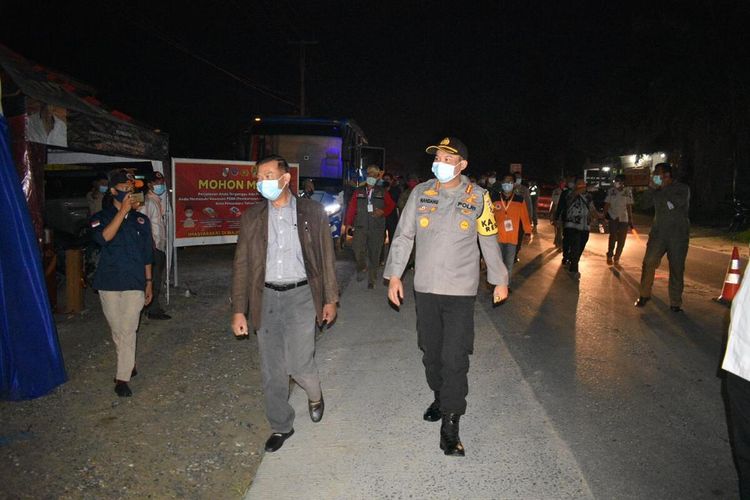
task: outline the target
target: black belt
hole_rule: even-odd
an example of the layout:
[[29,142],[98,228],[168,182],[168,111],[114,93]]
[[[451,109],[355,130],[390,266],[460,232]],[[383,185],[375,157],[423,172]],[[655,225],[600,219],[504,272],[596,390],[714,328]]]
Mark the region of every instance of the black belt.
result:
[[281,292],[287,291],[295,288],[303,286],[308,284],[308,280],[303,280],[296,283],[284,284],[278,285],[280,284],[266,283],[264,285],[265,287],[276,291]]

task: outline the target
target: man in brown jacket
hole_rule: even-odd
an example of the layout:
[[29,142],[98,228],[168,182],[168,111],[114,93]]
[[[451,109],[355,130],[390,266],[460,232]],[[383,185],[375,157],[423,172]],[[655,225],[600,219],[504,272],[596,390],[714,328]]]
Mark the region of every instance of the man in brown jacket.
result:
[[257,188],[266,200],[251,207],[242,216],[233,267],[232,300],[233,315],[232,328],[234,335],[241,338],[249,335],[247,312],[249,308],[252,327],[258,336],[266,414],[273,431],[264,448],[269,452],[277,451],[293,433],[294,411],[289,402],[289,375],[307,392],[310,416],[313,422],[320,422],[325,406],[314,356],[315,322],[324,325],[335,321],[338,288],[335,271],[335,257],[327,214],[318,202],[294,196],[288,187],[291,179],[288,162],[274,154],[257,162]]

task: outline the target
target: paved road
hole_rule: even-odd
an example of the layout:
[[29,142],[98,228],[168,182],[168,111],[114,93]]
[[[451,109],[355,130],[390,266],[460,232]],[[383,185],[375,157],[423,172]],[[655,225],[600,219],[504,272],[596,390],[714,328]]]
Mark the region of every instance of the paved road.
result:
[[646,238],[629,240],[620,270],[605,266],[606,235],[594,234],[581,265],[582,280],[576,281],[560,265],[560,256],[549,246],[549,233],[543,224],[539,241],[524,251],[521,264],[514,276],[514,293],[505,315],[491,315],[494,324],[502,333],[510,351],[562,438],[570,445],[596,498],[683,498],[734,497],[736,481],[729,448],[718,367],[728,320],[728,309],[710,300],[720,291],[710,283],[722,282],[729,256],[714,255],[702,261],[708,251],[691,247],[688,260],[684,313],[669,312],[664,268],[657,275],[653,301],[644,309],[633,308]]
[[468,453],[465,458],[446,457],[439,448],[439,423],[424,422],[420,416],[433,397],[424,380],[421,356],[416,346],[414,302],[411,293],[399,314],[386,304],[385,289],[367,290],[364,283],[351,282],[342,298],[339,322],[319,340],[317,351],[327,408],[322,423],[312,425],[307,414],[305,393],[297,389],[291,397],[297,416],[294,434],[277,453],[266,454],[246,499],[279,499],[480,498],[591,498],[591,493],[568,446],[563,442],[509,354],[486,312],[478,305],[475,349],[470,376],[470,412],[462,420],[462,437]]
[[[736,479],[730,452],[718,369],[729,310],[710,299],[717,294],[713,272],[721,282],[727,260],[718,258],[697,274],[689,260],[684,313],[670,313],[666,299],[666,272],[657,275],[653,301],[644,309],[633,308],[644,242],[630,241],[620,269],[609,268],[604,261],[606,235],[594,234],[581,266],[582,278],[578,282],[562,268],[543,225],[538,241],[523,250],[522,259],[514,274],[513,295],[503,307],[492,309],[487,290],[482,290],[477,302],[477,343],[471,371],[469,407],[462,432],[469,455],[464,459],[446,459],[437,451],[437,428],[418,419],[429,398],[415,344],[413,303],[407,303],[398,316],[384,305],[384,289],[371,293],[354,281],[345,291],[339,324],[320,342],[318,351],[329,406],[324,422],[315,427],[306,417],[304,396],[298,391],[292,397],[299,416],[296,434],[279,453],[266,455],[247,498],[294,498],[301,495],[314,498],[549,498],[572,497],[619,498],[736,498]],[[691,258],[699,258],[699,251],[691,250]]]

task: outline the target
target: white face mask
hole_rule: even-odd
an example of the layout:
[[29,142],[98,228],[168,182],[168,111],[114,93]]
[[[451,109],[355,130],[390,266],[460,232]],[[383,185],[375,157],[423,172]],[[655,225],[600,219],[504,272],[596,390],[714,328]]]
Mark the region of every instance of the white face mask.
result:
[[454,179],[458,175],[455,171],[457,167],[448,163],[434,161],[432,167],[432,171],[438,181],[442,183],[446,183]]
[[279,182],[278,178],[273,180],[261,180],[257,182],[257,189],[263,197],[270,201],[274,201],[279,198],[283,190],[284,189],[279,187]]

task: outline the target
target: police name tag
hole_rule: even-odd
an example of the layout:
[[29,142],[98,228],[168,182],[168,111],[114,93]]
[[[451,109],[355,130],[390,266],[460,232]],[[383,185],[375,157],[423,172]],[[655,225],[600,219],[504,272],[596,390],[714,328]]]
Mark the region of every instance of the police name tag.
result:
[[505,219],[504,222],[504,227],[505,231],[510,232],[514,231],[513,230],[513,224],[512,220],[508,219]]
[[370,203],[368,203],[367,208],[368,213],[370,213],[374,212],[374,208],[372,204]]

